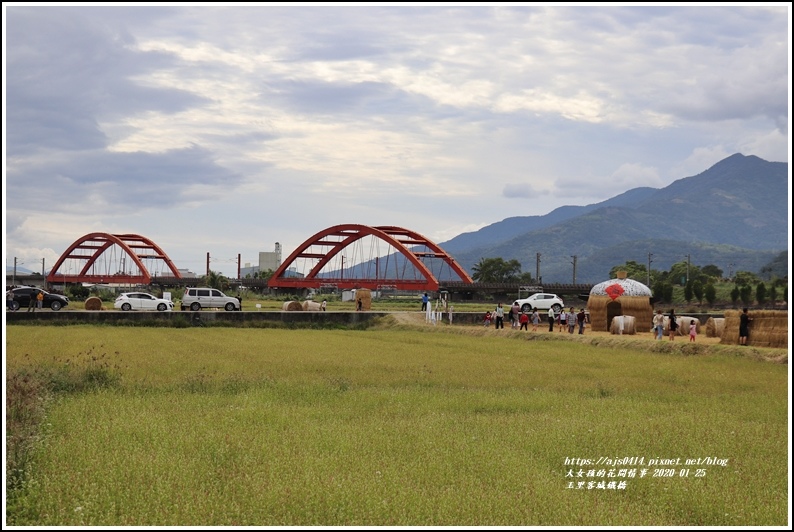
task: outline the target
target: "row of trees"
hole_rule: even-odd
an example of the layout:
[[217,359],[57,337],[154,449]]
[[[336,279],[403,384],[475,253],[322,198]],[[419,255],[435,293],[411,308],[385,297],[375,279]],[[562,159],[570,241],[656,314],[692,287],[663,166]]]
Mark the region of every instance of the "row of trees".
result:
[[[689,303],[695,300],[702,304],[704,300],[713,305],[717,299],[718,294],[717,285],[733,282],[734,286],[730,293],[731,302],[735,305],[740,301],[745,305],[749,305],[754,301],[761,305],[769,303],[774,304],[779,301],[787,301],[787,279],[775,278],[767,285],[754,273],[747,271],[737,271],[731,279],[724,278],[722,269],[715,265],[696,266],[684,261],[673,264],[668,271],[648,270],[646,266],[635,261],[629,261],[624,264],[614,266],[609,273],[609,278],[617,278],[617,271],[625,271],[628,278],[647,284],[658,299],[663,302],[672,302],[675,286],[684,286],[684,299]],[[515,259],[507,261],[501,258],[482,258],[472,269],[472,279],[477,282],[533,284],[536,280],[528,273],[521,273],[521,263]]]
[[627,263],[613,267],[610,271],[610,278],[616,277],[618,271],[625,271],[629,278],[645,283],[650,279],[650,286],[654,295],[662,302],[672,302],[673,298],[674,286],[684,286],[684,298],[688,304],[696,299],[701,305],[705,299],[712,306],[717,299],[717,284],[733,282],[734,286],[730,292],[730,298],[734,307],[740,301],[747,307],[754,301],[763,306],[769,303],[773,305],[778,301],[787,301],[787,279],[776,278],[771,281],[769,287],[754,273],[747,271],[737,271],[731,280],[723,278],[723,271],[715,265],[697,266],[684,262],[673,264],[669,271],[648,270],[645,266],[634,261],[628,261]]

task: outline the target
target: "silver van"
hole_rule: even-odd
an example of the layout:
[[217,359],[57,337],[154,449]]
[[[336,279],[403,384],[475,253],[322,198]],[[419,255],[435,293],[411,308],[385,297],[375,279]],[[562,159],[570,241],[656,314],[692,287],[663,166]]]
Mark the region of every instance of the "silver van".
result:
[[228,311],[237,311],[241,310],[241,304],[239,299],[235,297],[227,296],[219,290],[212,288],[208,288],[187,287],[184,292],[180,307],[182,311],[189,309],[192,311],[199,311],[204,308],[222,308]]

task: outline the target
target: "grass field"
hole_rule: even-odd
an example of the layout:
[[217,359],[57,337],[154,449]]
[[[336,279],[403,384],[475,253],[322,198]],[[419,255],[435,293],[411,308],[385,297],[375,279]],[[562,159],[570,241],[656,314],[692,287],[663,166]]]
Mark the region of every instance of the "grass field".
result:
[[527,335],[485,333],[478,327],[426,328],[399,325],[364,331],[8,326],[6,331],[7,411],[10,438],[19,430],[24,438],[11,462],[20,468],[7,475],[7,524],[44,526],[355,525],[438,526],[469,525],[785,526],[788,521],[788,366],[717,352],[686,357],[683,351],[656,352],[633,343],[593,345],[561,340],[526,341]]

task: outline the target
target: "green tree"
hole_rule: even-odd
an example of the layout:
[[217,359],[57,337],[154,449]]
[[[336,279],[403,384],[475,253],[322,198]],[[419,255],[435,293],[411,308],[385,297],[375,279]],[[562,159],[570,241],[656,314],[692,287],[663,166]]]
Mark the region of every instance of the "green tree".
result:
[[69,292],[75,300],[83,300],[88,298],[90,294],[90,290],[86,287],[81,285],[74,284],[69,286],[68,290]]
[[657,281],[653,286],[653,293],[656,299],[660,302],[668,303],[672,302],[673,290],[673,286],[669,283],[661,281]]
[[717,280],[721,279],[723,274],[723,270],[713,264],[709,264],[702,267],[701,269],[701,273],[706,276],[713,279]]
[[691,280],[687,282],[686,283],[684,289],[684,298],[688,304],[693,298],[693,281]]
[[625,264],[613,267],[609,273],[609,278],[616,278],[619,271],[624,271],[627,273],[627,277],[644,283],[647,282],[648,271],[645,265],[637,263],[636,261],[627,261]]
[[507,261],[501,258],[482,258],[472,269],[472,279],[477,282],[483,282],[504,283],[517,281],[521,272],[521,265],[519,261],[515,259]]
[[766,303],[767,297],[767,290],[765,284],[761,281],[756,287],[756,300],[761,307]]
[[681,285],[685,285],[686,283],[688,267],[686,261],[682,261],[672,265],[668,274],[668,280],[673,284]]
[[218,289],[223,291],[227,290],[229,286],[229,279],[220,273],[211,270],[208,275],[204,277],[205,282],[207,286]]
[[692,289],[695,299],[697,299],[699,304],[702,304],[703,299],[704,295],[704,288],[703,284],[700,279],[695,279],[697,280],[692,281]]
[[536,282],[532,277],[531,273],[527,272],[522,272],[518,277],[518,282],[522,284],[529,285],[530,285]]
[[739,271],[735,273],[734,282],[740,286],[749,285],[754,285],[761,281],[756,274],[748,271]]
[[777,289],[774,283],[770,286],[769,293],[769,299],[772,306],[774,307],[776,303],[777,299]]
[[731,291],[730,295],[732,304],[735,308],[736,304],[740,297],[740,290],[738,286],[734,286],[734,287]]
[[704,293],[705,298],[710,306],[713,306],[716,300],[716,289],[713,283],[710,282],[705,286]]
[[752,302],[752,287],[748,284],[749,285],[744,285],[740,287],[739,291],[742,302],[745,307],[749,306]]

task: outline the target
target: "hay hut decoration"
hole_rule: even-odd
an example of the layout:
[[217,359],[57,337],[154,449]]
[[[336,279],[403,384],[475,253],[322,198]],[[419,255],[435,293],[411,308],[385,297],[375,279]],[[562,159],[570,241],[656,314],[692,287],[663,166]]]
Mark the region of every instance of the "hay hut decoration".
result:
[[604,332],[610,331],[614,316],[633,316],[637,331],[650,330],[653,317],[653,308],[651,304],[651,291],[646,285],[626,277],[626,272],[617,272],[617,278],[597,284],[590,291],[587,305],[590,315],[590,322],[591,330]]

